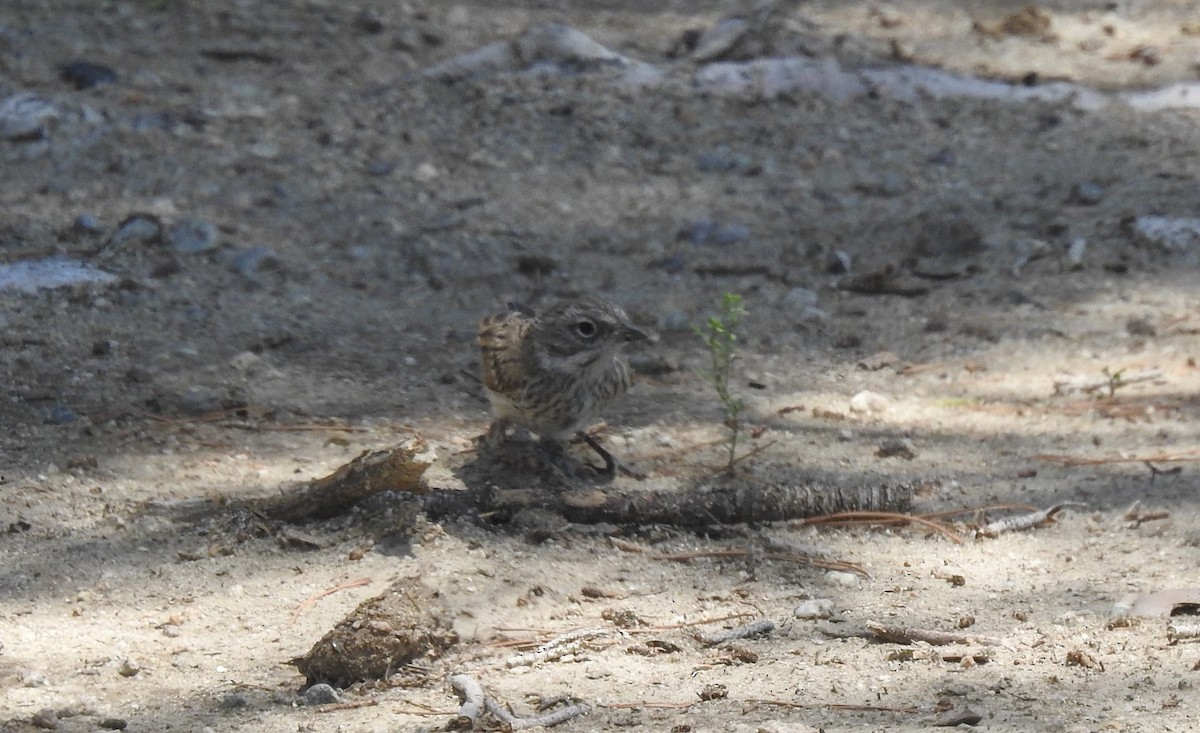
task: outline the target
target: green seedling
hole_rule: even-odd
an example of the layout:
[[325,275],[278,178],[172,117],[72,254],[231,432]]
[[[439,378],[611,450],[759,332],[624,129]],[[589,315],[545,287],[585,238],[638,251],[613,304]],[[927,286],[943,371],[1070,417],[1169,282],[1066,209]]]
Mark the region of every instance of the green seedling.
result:
[[740,416],[744,408],[744,401],[730,390],[730,383],[735,371],[735,363],[739,358],[737,347],[738,335],[737,330],[743,317],[746,313],[740,294],[725,292],[719,302],[719,313],[709,317],[703,326],[695,326],[694,330],[704,343],[710,355],[711,365],[705,374],[720,400],[724,417],[723,423],[730,431],[727,443],[728,453],[726,470],[732,472],[737,461],[736,452],[741,430]]

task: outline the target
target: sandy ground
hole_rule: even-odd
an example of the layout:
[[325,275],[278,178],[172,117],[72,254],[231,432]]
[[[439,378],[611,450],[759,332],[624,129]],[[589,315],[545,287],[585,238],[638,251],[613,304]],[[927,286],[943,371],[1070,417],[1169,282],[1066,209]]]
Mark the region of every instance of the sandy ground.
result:
[[[115,283],[0,295],[0,421],[0,716],[5,730],[89,731],[125,723],[131,731],[425,730],[443,727],[458,705],[445,675],[465,670],[524,715],[541,699],[572,695],[594,707],[566,730],[925,730],[939,720],[938,705],[976,711],[988,731],[1194,730],[1200,645],[1167,642],[1165,618],[1110,626],[1112,606],[1123,595],[1199,585],[1195,461],[1200,454],[1200,316],[1196,244],[1166,248],[1134,235],[1138,216],[1194,216],[1200,130],[1195,113],[944,99],[711,98],[684,87],[639,91],[616,85],[605,72],[484,75],[450,84],[422,78],[417,71],[543,21],[566,22],[622,53],[665,66],[676,38],[732,10],[716,2],[283,3],[11,2],[0,9],[0,96],[31,91],[58,108],[42,134],[0,142],[0,260],[6,264],[62,254],[116,275]],[[438,452],[429,485],[469,491],[460,474],[489,418],[471,372],[475,321],[514,298],[534,305],[593,291],[614,299],[662,339],[635,357],[643,369],[633,393],[609,415],[605,443],[664,485],[719,465],[720,411],[702,376],[706,355],[690,330],[727,290],[746,299],[739,389],[766,448],[741,464],[746,474],[782,468],[838,484],[928,482],[915,511],[1078,501],[1047,528],[963,542],[914,528],[559,526],[549,530],[483,516],[415,524],[383,499],[339,519],[299,527],[319,548],[280,542],[281,527],[219,503],[265,496],[419,431]],[[1020,3],[911,1],[888,4],[817,2],[783,14],[792,51],[834,56],[847,66],[913,62],[1005,80],[1066,80],[1110,90],[1195,80],[1200,33],[1184,2],[1051,3],[1005,28]],[[420,661],[396,684],[361,685],[342,692],[345,710],[300,705],[303,678],[289,665],[355,606],[401,577],[439,592],[463,641],[443,658]],[[868,621],[972,634],[994,641],[957,650],[876,642],[861,636]],[[514,645],[592,627],[607,629],[571,659],[507,668]],[[110,242],[135,213],[171,226],[199,219],[204,252],[173,251],[170,237]],[[862,566],[870,578],[830,574],[761,551],[779,544]],[[771,635],[710,649],[693,637],[763,617],[777,624]],[[60,66],[76,59],[112,67],[117,81],[79,91],[60,78]],[[1055,380],[1146,373],[1155,378],[1088,393],[1056,393]],[[870,274],[920,288],[907,296],[850,292],[846,279]],[[749,556],[669,562],[659,555],[748,548]],[[797,619],[793,609],[811,598],[832,601],[831,619]],[[882,443],[904,440],[914,456],[878,456]],[[193,515],[173,510],[200,498],[214,507]],[[698,693],[717,683],[728,696],[702,701]],[[621,551],[614,537],[651,549]],[[957,515],[964,536],[977,516]]]

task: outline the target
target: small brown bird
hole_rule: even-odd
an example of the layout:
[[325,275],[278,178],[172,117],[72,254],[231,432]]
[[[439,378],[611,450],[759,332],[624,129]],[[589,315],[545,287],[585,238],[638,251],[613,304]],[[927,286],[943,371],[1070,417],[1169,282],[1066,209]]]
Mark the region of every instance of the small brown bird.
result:
[[544,443],[558,445],[576,433],[605,460],[605,473],[611,475],[618,465],[614,458],[583,430],[604,408],[627,392],[631,382],[629,366],[619,353],[626,343],[649,339],[648,333],[634,326],[622,308],[603,299],[589,298],[559,303],[538,316],[518,305],[480,321],[478,339],[481,355],[482,378],[495,418],[484,441],[495,446],[511,428],[537,433]]

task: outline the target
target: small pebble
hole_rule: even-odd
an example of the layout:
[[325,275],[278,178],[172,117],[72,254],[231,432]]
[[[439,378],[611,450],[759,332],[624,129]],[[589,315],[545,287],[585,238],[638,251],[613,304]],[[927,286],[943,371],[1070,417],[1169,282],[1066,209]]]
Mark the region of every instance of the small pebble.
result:
[[829,274],[850,274],[852,266],[852,256],[844,250],[839,249],[830,252],[826,259],[825,273]]
[[137,675],[141,672],[141,666],[137,661],[126,657],[121,663],[117,671],[122,677],[133,677]]
[[73,224],[73,228],[75,232],[80,233],[92,234],[100,231],[102,227],[98,218],[94,215],[90,213],[81,213],[76,218]]
[[98,724],[101,728],[108,730],[125,730],[128,725],[127,721],[124,719],[113,717],[108,717],[100,720]]
[[860,413],[868,413],[881,411],[887,407],[890,401],[882,395],[868,390],[864,390],[851,397],[849,405],[851,412]]
[[0,139],[19,141],[37,140],[45,136],[45,121],[59,117],[59,113],[56,107],[48,101],[29,93],[22,92],[11,95],[0,100]]
[[885,439],[880,444],[875,455],[882,458],[899,457],[907,460],[911,460],[915,458],[917,454],[909,442],[901,439]]
[[429,182],[438,177],[439,173],[436,167],[430,163],[424,162],[417,166],[412,174],[412,178],[418,182]]
[[834,609],[834,603],[832,599],[823,599],[812,599],[801,603],[794,608],[794,617],[807,620],[827,619],[831,617]]
[[336,703],[340,699],[336,690],[330,685],[323,683],[318,683],[308,688],[304,693],[304,703],[309,706]]
[[50,730],[57,729],[59,724],[58,717],[56,711],[50,708],[46,708],[39,711],[33,715],[30,721],[32,725],[38,728]]
[[230,262],[230,267],[248,281],[256,285],[262,285],[263,281],[260,270],[271,265],[278,265],[279,261],[275,253],[270,249],[264,246],[256,246],[237,252]]
[[826,580],[832,584],[847,587],[857,587],[859,583],[859,577],[852,573],[841,571],[830,571],[825,574]]
[[1156,329],[1152,322],[1145,318],[1135,318],[1127,321],[1126,326],[1126,330],[1130,335],[1137,336],[1153,337],[1157,335]]
[[189,217],[172,226],[168,234],[168,242],[171,249],[176,252],[183,253],[196,253],[210,250],[216,248],[219,243],[218,232],[216,226],[206,219],[195,217]]
[[793,287],[786,295],[783,302],[790,308],[801,310],[816,306],[819,301],[819,296],[817,292],[803,287]]
[[86,61],[78,60],[69,63],[60,68],[60,78],[78,90],[89,89],[100,85],[113,83],[117,81],[119,75],[112,69],[103,65]]
[[46,676],[43,672],[36,670],[21,670],[17,676],[18,680],[22,686],[29,688],[33,688],[45,686],[48,680]]
[[162,230],[161,224],[157,217],[149,214],[136,213],[129,216],[121,222],[109,241],[108,247],[114,249],[133,243],[137,244],[154,242],[160,238]]
[[1074,266],[1078,266],[1082,264],[1083,257],[1087,247],[1087,240],[1081,237],[1075,239],[1068,248],[1067,257],[1070,264]]

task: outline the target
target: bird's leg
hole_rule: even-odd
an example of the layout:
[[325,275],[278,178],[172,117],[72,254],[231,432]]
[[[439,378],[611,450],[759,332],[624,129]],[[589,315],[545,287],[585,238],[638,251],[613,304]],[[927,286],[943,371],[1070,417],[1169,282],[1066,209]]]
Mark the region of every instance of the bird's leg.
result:
[[581,429],[577,435],[581,439],[601,457],[605,464],[603,468],[591,466],[596,471],[609,478],[614,477],[618,471],[627,476],[640,480],[645,479],[645,474],[625,464],[617,459],[594,438]]

